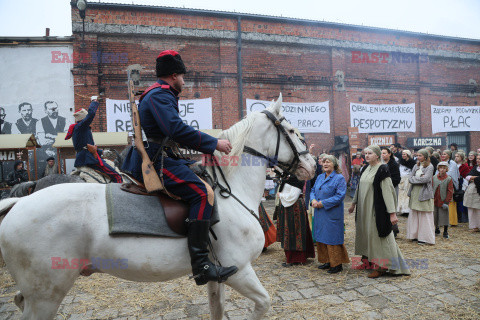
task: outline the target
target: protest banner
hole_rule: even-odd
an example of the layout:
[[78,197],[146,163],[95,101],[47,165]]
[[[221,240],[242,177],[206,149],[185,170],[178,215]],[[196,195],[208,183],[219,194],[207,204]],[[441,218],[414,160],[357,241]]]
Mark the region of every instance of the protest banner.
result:
[[[329,101],[323,102],[314,102],[296,103],[282,102],[282,112],[285,117],[285,119],[295,127],[298,128],[301,133],[330,133],[329,102]],[[272,102],[259,100],[247,99],[246,98],[247,114],[256,111],[260,111],[269,107]]]
[[[179,100],[179,115],[185,123],[197,129],[212,129],[212,98],[205,98],[207,99],[183,100]],[[107,129],[108,132],[122,132],[126,131],[131,132],[132,130],[130,108],[130,104],[128,100],[120,100],[106,99]]]
[[359,127],[359,133],[408,132],[416,132],[415,104],[376,105],[352,103],[350,103],[350,111],[351,127]]
[[431,105],[432,129],[432,133],[445,132],[480,131],[480,106],[441,106]]

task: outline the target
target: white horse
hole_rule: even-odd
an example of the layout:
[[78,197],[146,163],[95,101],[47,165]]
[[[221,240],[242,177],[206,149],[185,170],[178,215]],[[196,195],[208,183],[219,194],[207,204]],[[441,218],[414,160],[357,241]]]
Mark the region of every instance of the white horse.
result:
[[[22,319],[34,320],[53,319],[59,306],[79,275],[79,269],[52,269],[52,256],[70,260],[97,257],[115,260],[128,259],[128,268],[105,269],[101,271],[126,280],[147,282],[168,281],[191,273],[190,260],[186,238],[138,237],[109,237],[104,184],[60,184],[44,189],[22,198],[8,199],[0,202],[0,213],[11,208],[0,226],[0,247],[8,269],[20,290],[14,300],[22,310]],[[233,198],[223,198],[217,194],[220,222],[212,227],[219,241],[212,240],[215,252],[222,265],[236,265],[239,270],[224,283],[211,282],[207,284],[211,319],[222,319],[224,312],[224,284],[228,285],[243,295],[254,301],[255,307],[250,319],[260,319],[270,308],[270,297],[258,279],[251,264],[261,253],[264,242],[264,235],[257,219]],[[296,176],[302,180],[311,179],[315,171],[315,162],[295,133],[293,127],[285,120],[276,121],[286,134],[278,133],[274,122],[263,113],[255,112],[222,133],[223,137],[229,139],[233,144],[232,157],[243,155],[245,145],[268,157],[274,157],[279,139],[278,160],[287,163],[298,160],[294,168]],[[242,163],[241,156],[238,165],[226,167],[225,173],[233,194],[247,206],[257,212],[264,189],[267,163],[257,159],[250,164]],[[274,118],[281,119],[281,96],[267,109]]]

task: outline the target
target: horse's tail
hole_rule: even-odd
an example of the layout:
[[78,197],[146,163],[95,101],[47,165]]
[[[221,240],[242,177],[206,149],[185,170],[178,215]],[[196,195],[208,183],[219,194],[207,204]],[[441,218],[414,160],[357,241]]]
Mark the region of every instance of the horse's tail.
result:
[[8,198],[1,201],[0,202],[0,217],[7,214],[10,209],[21,199],[19,198]]

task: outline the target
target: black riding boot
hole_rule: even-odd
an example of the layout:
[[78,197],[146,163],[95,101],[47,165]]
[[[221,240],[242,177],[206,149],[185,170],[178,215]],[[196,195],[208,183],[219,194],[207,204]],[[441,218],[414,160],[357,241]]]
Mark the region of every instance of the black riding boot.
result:
[[208,248],[210,220],[190,220],[187,225],[188,241],[188,247],[191,259],[192,270],[195,281],[197,285],[203,285],[210,281],[216,281],[220,283],[226,281],[231,275],[235,274],[238,270],[237,266],[225,267],[217,266],[210,261],[208,256],[209,252]]

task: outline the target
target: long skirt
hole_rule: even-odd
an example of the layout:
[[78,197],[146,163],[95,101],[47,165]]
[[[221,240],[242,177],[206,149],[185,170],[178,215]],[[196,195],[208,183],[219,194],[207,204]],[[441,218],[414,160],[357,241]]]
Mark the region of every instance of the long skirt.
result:
[[419,211],[412,209],[408,217],[407,224],[407,230],[406,239],[414,239],[431,244],[435,244],[435,236],[434,217],[433,212]]
[[469,224],[469,228],[472,229],[479,228],[480,230],[480,209],[468,208]]
[[449,219],[450,225],[455,226],[459,225],[458,224],[457,206],[456,202],[453,201],[449,203]]
[[330,263],[330,267],[335,267],[343,263],[349,263],[350,261],[347,251],[344,244],[338,245],[329,245],[322,243],[317,243],[317,247],[318,261],[321,263]]
[[463,205],[463,201],[459,202],[457,202],[457,210],[458,222],[460,223],[464,223],[468,222],[468,212],[467,208]]
[[277,232],[275,227],[272,221],[268,215],[262,203],[261,203],[259,207],[259,218],[261,226],[264,232],[265,237],[265,241],[264,248],[266,248],[272,244],[276,241],[276,234]]
[[287,260],[287,263],[302,263],[306,262],[307,258],[312,258],[315,256],[311,231],[309,226],[307,214],[303,198],[299,198],[292,206],[284,208],[281,203],[275,208],[278,214],[277,229],[277,241],[281,242],[281,247],[284,248]]
[[448,210],[440,207],[434,207],[434,221],[435,227],[449,226],[449,217]]
[[398,205],[397,210],[400,214],[405,213],[410,213],[409,201],[408,192],[410,185],[408,181],[408,176],[405,176],[401,178],[401,182],[398,186]]

